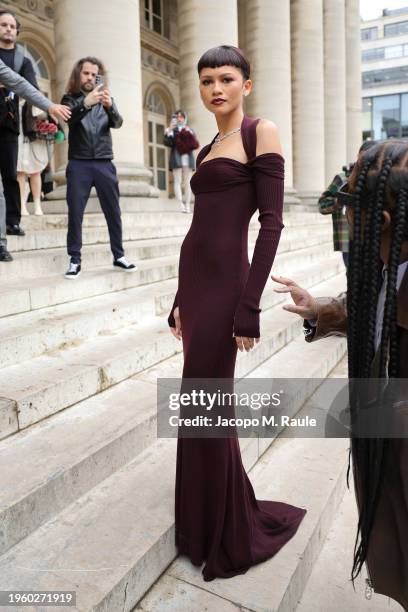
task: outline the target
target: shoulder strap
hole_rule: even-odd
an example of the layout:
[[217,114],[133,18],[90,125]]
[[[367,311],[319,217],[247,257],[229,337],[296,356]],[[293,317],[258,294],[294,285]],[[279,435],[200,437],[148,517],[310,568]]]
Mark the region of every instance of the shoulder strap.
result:
[[24,49],[21,45],[17,44],[15,49],[14,60],[14,71],[18,73],[20,73],[21,69],[22,69],[25,57]]
[[259,118],[252,118],[245,115],[242,124],[241,134],[242,138],[243,145],[249,161],[256,156],[256,146],[257,142],[256,129],[258,124],[260,120]]

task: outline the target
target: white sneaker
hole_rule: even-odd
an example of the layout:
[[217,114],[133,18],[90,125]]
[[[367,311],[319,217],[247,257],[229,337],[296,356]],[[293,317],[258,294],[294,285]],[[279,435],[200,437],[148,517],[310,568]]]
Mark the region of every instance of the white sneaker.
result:
[[128,261],[125,256],[121,256],[123,257],[114,260],[113,265],[122,269],[126,271],[127,272],[133,272],[137,270],[137,267],[133,264],[129,262]]
[[78,278],[81,272],[81,264],[75,263],[70,262],[69,267],[69,268],[65,274],[65,278],[72,280]]
[[188,212],[184,203],[182,203],[181,206],[181,212],[186,213]]
[[22,202],[21,205],[21,216],[29,216],[30,213],[29,212],[27,208],[26,203]]

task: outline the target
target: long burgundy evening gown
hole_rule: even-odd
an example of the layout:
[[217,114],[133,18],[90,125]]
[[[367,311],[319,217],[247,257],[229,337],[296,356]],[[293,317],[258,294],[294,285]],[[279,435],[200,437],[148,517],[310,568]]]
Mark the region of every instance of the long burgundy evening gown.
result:
[[[249,161],[245,164],[231,158],[219,157],[200,164],[209,152],[214,141],[203,147],[197,158],[197,170],[191,181],[195,202],[192,224],[181,247],[178,290],[168,322],[174,328],[174,307],[179,306],[182,329],[184,360],[183,379],[212,378],[233,379],[237,350],[233,333],[238,336],[259,337],[259,302],[274,259],[282,228],[284,160],[278,153],[268,153],[256,156],[256,126],[259,121],[245,116],[241,128],[243,144]],[[242,463],[238,438],[178,438],[175,509],[176,529],[176,544],[180,553],[188,555],[195,566],[206,562],[203,571],[204,580],[209,581],[217,577],[230,577],[247,572],[248,568],[273,556],[295,533],[306,511],[284,503],[256,500],[253,489]],[[250,220],[257,208],[260,213],[259,218],[261,225],[251,265],[248,260],[248,228]]]

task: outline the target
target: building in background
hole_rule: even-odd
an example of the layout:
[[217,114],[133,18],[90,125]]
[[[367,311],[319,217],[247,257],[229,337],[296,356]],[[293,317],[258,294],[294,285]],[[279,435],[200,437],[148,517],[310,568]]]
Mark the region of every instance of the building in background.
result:
[[391,137],[408,137],[408,4],[406,8],[391,10],[384,8],[382,16],[376,19],[361,22],[362,68],[363,124],[363,139],[379,139]]
[[[226,0],[220,4],[217,0],[87,0],[84,14],[84,0],[2,0],[1,6],[16,11],[22,23],[20,41],[34,61],[42,88],[57,99],[62,94],[73,63],[80,57],[88,54],[100,56],[107,65],[112,92],[124,117],[124,127],[114,134],[115,156],[122,196],[150,196],[169,193],[168,151],[163,145],[163,133],[173,111],[180,106],[187,111],[190,125],[196,130],[201,144],[209,142],[216,131],[214,117],[203,108],[198,93],[197,60],[206,49],[221,44],[239,45],[247,52],[253,68],[254,90],[249,98],[246,110],[249,114],[273,120],[279,127],[286,161],[286,201],[296,198],[313,201],[341,166],[353,160],[361,142],[360,23],[358,0]],[[64,182],[65,149],[59,146],[56,159],[57,181]]]

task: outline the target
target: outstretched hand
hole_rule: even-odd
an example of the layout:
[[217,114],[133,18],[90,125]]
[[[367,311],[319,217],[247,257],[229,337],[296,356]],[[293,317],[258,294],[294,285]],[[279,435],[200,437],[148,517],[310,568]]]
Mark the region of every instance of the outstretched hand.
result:
[[68,121],[71,116],[71,112],[69,107],[64,105],[58,104],[51,104],[48,110],[49,115],[58,123],[60,121]]
[[182,340],[181,323],[179,311],[179,306],[174,309],[173,315],[176,325],[176,327],[170,327],[170,329],[173,335],[177,340]]
[[296,284],[293,280],[279,276],[279,277],[272,275],[271,279],[283,286],[273,290],[278,293],[290,293],[293,300],[294,304],[288,304],[283,306],[284,310],[297,314],[304,319],[317,319],[318,315],[318,304],[316,299],[305,289]]

